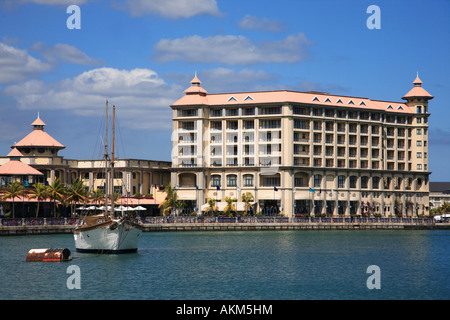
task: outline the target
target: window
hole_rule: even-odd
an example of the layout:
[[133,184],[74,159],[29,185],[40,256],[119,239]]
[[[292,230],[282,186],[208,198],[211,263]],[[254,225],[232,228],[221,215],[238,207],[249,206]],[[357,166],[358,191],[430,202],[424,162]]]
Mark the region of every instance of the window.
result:
[[275,186],[280,186],[280,177],[265,177],[263,178],[262,179],[262,186],[266,187]]
[[368,187],[368,177],[366,176],[362,176],[361,179],[361,188],[367,189]]
[[182,122],[182,129],[187,130],[193,130],[195,129],[195,125],[194,122]]
[[318,174],[314,175],[314,187],[319,188],[321,187],[321,184],[322,176]]
[[253,108],[243,108],[242,113],[243,111],[243,115],[254,115],[255,113],[255,109]]
[[295,177],[294,179],[294,183],[295,187],[300,187],[305,186],[303,177]]
[[254,121],[252,120],[248,120],[250,121],[244,121],[244,128],[247,129],[254,129]]
[[227,129],[232,130],[237,130],[238,128],[238,121],[227,121]]
[[416,133],[417,135],[421,135],[422,133],[421,129],[417,129]]
[[221,130],[222,128],[222,122],[220,121],[214,121],[213,123],[213,120],[210,124],[212,130]]
[[417,164],[417,170],[422,170],[422,164]]
[[350,176],[350,188],[356,188],[357,177],[355,176]]
[[318,96],[315,96],[312,101],[318,101],[320,100],[316,97]]
[[345,186],[345,176],[341,175],[339,175],[338,178],[338,188],[344,188]]
[[197,109],[187,109],[185,110],[178,110],[178,115],[182,117],[198,116],[197,115]]
[[227,174],[227,187],[236,187],[237,185],[237,175],[233,174],[229,174],[228,176]]
[[251,174],[247,174],[243,175],[243,186],[246,187],[252,187],[253,185],[253,175]]
[[212,175],[211,178],[211,187],[215,187],[219,186],[220,188],[221,184],[221,176],[219,175]]
[[416,145],[417,146],[419,147],[422,146],[422,141],[421,140],[417,140]]
[[421,152],[417,152],[416,157],[419,158],[417,159],[422,158],[422,153]]
[[294,128],[297,129],[309,129],[309,121],[305,120],[294,120]]
[[222,116],[222,109],[211,109],[210,112],[210,116],[213,117],[218,117]]
[[281,107],[267,107],[265,108],[260,108],[260,113],[261,115],[274,114],[281,114]]
[[372,180],[372,189],[379,189],[379,187],[380,177],[373,177]]
[[260,127],[261,129],[274,128],[281,128],[281,120],[261,120],[260,123]]
[[249,95],[244,99],[244,101],[251,100],[255,100]]
[[237,101],[237,99],[233,96],[229,98],[228,101],[228,102],[231,101]]
[[226,109],[226,116],[236,116],[240,115],[238,113],[238,109],[234,108],[232,109]]

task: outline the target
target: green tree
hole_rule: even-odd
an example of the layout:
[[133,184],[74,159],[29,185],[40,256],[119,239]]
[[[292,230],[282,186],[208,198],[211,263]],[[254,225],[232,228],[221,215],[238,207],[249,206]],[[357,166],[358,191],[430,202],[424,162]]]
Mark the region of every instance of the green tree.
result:
[[20,197],[18,196],[23,195],[23,186],[20,182],[16,181],[13,181],[8,187],[4,192],[4,193],[2,197],[3,200],[12,199],[12,208],[13,218],[15,218],[15,198]]
[[37,183],[33,185],[33,189],[31,189],[30,193],[30,197],[34,199],[37,199],[38,203],[36,213],[36,218],[38,217],[39,213],[40,206],[40,202],[43,200],[46,200],[47,196],[47,190],[44,184],[40,183]]
[[176,208],[177,200],[177,195],[175,191],[175,188],[172,187],[170,183],[165,187],[166,196],[165,200],[159,204],[158,208],[163,208],[163,214],[164,216],[168,215]]
[[438,209],[439,213],[445,214],[446,213],[450,212],[450,203],[449,203],[445,201],[443,201],[443,203]]
[[248,192],[246,193],[244,193],[241,198],[242,198],[242,200],[245,204],[244,215],[248,215],[249,207],[253,211],[254,209],[252,205],[250,203],[254,201],[254,197],[252,193]]
[[86,196],[85,193],[85,189],[82,181],[78,179],[76,179],[72,185],[67,189],[67,200],[68,202],[71,206],[71,215],[73,214],[75,205],[79,202],[84,201]]
[[224,209],[223,211],[225,215],[232,216],[234,211],[235,212],[236,212],[236,208],[233,203],[234,201],[235,203],[235,199],[233,199],[230,197],[225,197],[224,199],[227,204]]
[[210,206],[206,208],[205,213],[207,215],[214,215],[214,213],[216,213],[218,208],[219,207],[215,206],[216,202],[216,200],[208,197],[207,202],[209,205]]
[[57,178],[52,184],[47,187],[47,193],[50,199],[53,200],[54,206],[54,217],[56,217],[57,201],[61,203],[65,202],[66,188],[59,178]]

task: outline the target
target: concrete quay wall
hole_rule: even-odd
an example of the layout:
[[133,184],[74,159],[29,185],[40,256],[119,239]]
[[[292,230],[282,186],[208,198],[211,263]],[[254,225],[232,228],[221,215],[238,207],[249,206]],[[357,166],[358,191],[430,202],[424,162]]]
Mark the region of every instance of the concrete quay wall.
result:
[[[266,231],[271,230],[276,231],[299,230],[390,230],[450,230],[450,223],[430,224],[387,223],[291,223],[286,223],[166,223],[144,224],[144,232],[163,232],[186,231]],[[74,225],[40,225],[38,226],[0,226],[0,236],[36,235],[45,234],[72,234]]]

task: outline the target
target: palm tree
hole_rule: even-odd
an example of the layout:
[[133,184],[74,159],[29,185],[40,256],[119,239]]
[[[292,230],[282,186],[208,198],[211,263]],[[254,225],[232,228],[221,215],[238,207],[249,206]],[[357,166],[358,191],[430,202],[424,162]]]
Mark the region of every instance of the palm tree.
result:
[[3,200],[6,200],[12,198],[13,202],[12,204],[12,208],[13,218],[15,218],[15,198],[23,194],[23,186],[20,182],[16,181],[13,181],[8,187],[4,193],[2,197]]
[[223,210],[224,214],[229,214],[227,215],[232,216],[232,212],[236,212],[236,209],[233,203],[236,200],[229,197],[225,197],[224,199],[227,203],[227,204]]
[[177,195],[174,188],[173,189],[170,183],[166,186],[165,191],[167,195],[164,201],[159,204],[158,208],[163,208],[163,215],[171,214],[170,213],[174,208],[176,208],[177,202]]
[[241,196],[242,200],[245,204],[244,215],[247,215],[248,213],[248,209],[251,208],[252,212],[254,208],[253,207],[250,203],[250,202],[254,201],[254,197],[252,193],[248,192],[244,194],[243,193],[242,198]]
[[448,212],[450,212],[450,203],[449,203],[445,201],[443,201],[443,204],[438,208],[439,212],[444,214]]
[[93,191],[91,195],[93,197],[91,198],[94,203],[97,204],[103,200],[104,198],[104,193],[102,189],[97,189]]
[[47,199],[46,188],[42,183],[37,183],[33,185],[33,188],[35,188],[30,191],[30,197],[38,200],[38,203],[36,213],[36,218],[37,218],[39,213],[40,203],[41,201]]
[[213,215],[215,211],[216,213],[218,208],[218,207],[215,206],[216,202],[216,200],[208,197],[207,202],[209,205],[209,207],[205,209],[205,214],[209,214]]
[[71,215],[73,214],[74,208],[73,208],[77,202],[84,201],[85,197],[85,189],[82,181],[78,179],[75,179],[74,183],[67,189],[67,201],[72,204],[71,205]]
[[63,183],[62,184],[59,178],[57,178],[48,188],[47,190],[49,198],[53,200],[54,204],[54,215],[56,218],[56,201],[63,202],[66,194],[66,189]]

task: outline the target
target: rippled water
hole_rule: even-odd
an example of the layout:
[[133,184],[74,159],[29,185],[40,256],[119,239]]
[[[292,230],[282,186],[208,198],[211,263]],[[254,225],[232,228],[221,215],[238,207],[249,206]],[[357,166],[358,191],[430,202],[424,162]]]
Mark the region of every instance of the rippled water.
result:
[[[139,299],[160,300],[221,299],[225,300],[238,299],[282,300],[305,299],[450,299],[450,232],[446,231],[275,231],[143,233],[138,253],[119,255],[80,254],[75,251],[72,235],[52,235],[0,237],[0,299]],[[74,258],[71,262],[24,262],[29,249],[36,248],[65,248],[69,248]],[[366,283],[369,276],[366,269],[371,265],[379,265],[381,289],[368,290]],[[67,289],[67,279],[72,275],[66,272],[71,264],[80,267],[81,289]]]

